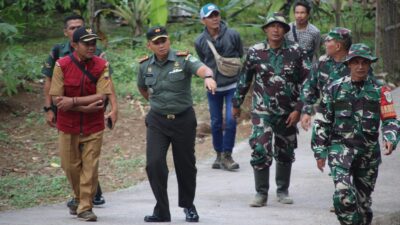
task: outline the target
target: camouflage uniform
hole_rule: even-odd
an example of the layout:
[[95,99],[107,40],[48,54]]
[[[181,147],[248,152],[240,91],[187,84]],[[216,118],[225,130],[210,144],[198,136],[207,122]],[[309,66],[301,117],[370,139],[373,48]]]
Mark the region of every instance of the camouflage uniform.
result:
[[[295,159],[294,154],[294,150],[297,146],[296,134],[297,128],[294,126],[287,128],[285,122],[291,112],[296,110],[300,112],[302,108],[302,104],[300,100],[300,91],[301,85],[309,72],[310,63],[305,56],[306,52],[296,44],[287,40],[283,40],[282,46],[276,50],[269,47],[268,40],[264,42],[256,44],[249,49],[244,63],[244,67],[241,73],[233,100],[233,108],[240,108],[253,80],[252,107],[252,133],[249,141],[250,145],[253,150],[250,163],[255,168],[255,174],[265,168],[269,169],[273,156],[277,162],[277,169],[287,170],[288,174],[284,175],[286,180],[282,187],[278,184],[278,191],[287,194],[289,184],[291,165]],[[276,18],[272,15],[263,27],[275,22],[285,23],[287,27],[286,32],[290,29],[283,18]],[[262,191],[262,195],[267,195],[269,183]],[[275,135],[274,152],[272,151],[273,135]],[[277,171],[277,184],[280,183],[278,176],[280,172]],[[256,179],[256,189],[259,194],[260,191],[257,187],[257,177]]]
[[[338,79],[350,73],[346,65],[342,62],[336,62],[332,57],[327,55],[321,56],[316,64],[314,64],[310,72],[309,76],[304,83],[301,94],[301,99],[304,104],[302,111],[302,113],[311,115],[313,110],[312,111],[312,106],[320,99],[321,93],[324,87],[329,84],[333,81]],[[350,30],[346,29],[347,28],[335,27],[328,33],[327,40],[335,39],[336,40],[342,40],[350,38]]]
[[[325,89],[314,123],[312,139],[312,147],[316,160],[328,158],[328,163],[330,167],[335,186],[335,191],[333,197],[335,211],[341,224],[357,225],[362,224],[368,224],[372,221],[371,196],[378,174],[378,167],[381,162],[381,154],[378,140],[380,121],[382,119],[382,128],[383,140],[393,143],[395,149],[397,142],[396,138],[399,127],[389,89],[380,85],[370,75],[361,83],[352,82],[350,74],[334,82]],[[369,59],[373,62],[378,59],[371,56],[369,49],[365,44],[356,44],[351,47],[346,62],[355,57],[361,57]]]

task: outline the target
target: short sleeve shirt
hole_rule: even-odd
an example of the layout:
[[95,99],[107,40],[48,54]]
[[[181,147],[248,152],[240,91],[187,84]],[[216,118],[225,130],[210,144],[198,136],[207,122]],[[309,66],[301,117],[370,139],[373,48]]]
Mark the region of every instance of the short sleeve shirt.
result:
[[195,57],[187,53],[178,52],[174,50],[170,50],[166,61],[162,62],[159,62],[154,55],[140,64],[138,75],[137,84],[139,88],[146,88],[149,94],[149,99],[151,110],[164,115],[169,114],[177,114],[185,110],[193,105],[191,93],[191,81],[192,75],[196,73],[199,68],[204,65],[202,62]]
[[[60,66],[56,63],[54,70],[51,86],[49,94],[53,96],[63,96],[64,94],[64,76]],[[111,94],[111,90],[110,79],[107,78],[109,73],[109,69],[108,65],[107,65],[98,80],[96,84],[96,93],[103,94]]]

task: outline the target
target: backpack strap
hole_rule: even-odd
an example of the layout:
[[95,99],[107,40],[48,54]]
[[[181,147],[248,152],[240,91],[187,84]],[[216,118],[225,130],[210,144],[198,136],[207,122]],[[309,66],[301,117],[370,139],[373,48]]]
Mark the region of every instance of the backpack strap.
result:
[[296,29],[296,27],[293,23],[292,25],[292,32],[294,39],[294,40],[297,44],[299,42],[298,39]]
[[52,50],[52,57],[53,55],[54,62],[58,60],[59,58],[60,49],[60,45],[58,44],[56,44]]
[[69,56],[73,62],[84,74],[85,75],[90,79],[92,83],[96,84],[98,80],[96,77],[95,77],[81,65],[73,55],[72,53],[70,54],[69,55]]
[[211,41],[207,40],[206,40],[208,45],[213,53],[214,56],[217,61],[220,57],[221,57],[218,53],[215,47]]

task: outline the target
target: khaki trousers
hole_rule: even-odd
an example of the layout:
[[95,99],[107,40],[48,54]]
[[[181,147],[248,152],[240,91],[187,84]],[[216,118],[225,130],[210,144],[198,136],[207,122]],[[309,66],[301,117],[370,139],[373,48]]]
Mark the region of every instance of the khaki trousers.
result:
[[79,204],[77,211],[78,214],[87,210],[91,210],[93,206],[92,199],[96,192],[98,181],[98,167],[103,135],[103,131],[102,131],[88,135],[70,134],[59,131],[59,145],[61,161],[61,165],[74,192],[75,197]]

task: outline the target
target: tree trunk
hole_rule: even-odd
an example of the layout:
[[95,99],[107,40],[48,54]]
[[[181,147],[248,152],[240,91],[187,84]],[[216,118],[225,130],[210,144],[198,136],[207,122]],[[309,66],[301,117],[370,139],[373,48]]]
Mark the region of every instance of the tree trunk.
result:
[[88,0],[87,7],[89,17],[89,21],[87,22],[89,22],[88,27],[92,28],[93,30],[94,28],[95,11],[95,1],[93,0]]
[[377,0],[376,16],[375,41],[376,54],[380,59],[383,71],[389,74],[387,79],[395,83],[400,84],[400,17],[400,2],[397,0]]
[[340,23],[341,11],[341,0],[335,0],[335,19],[336,27],[339,27],[341,22]]

